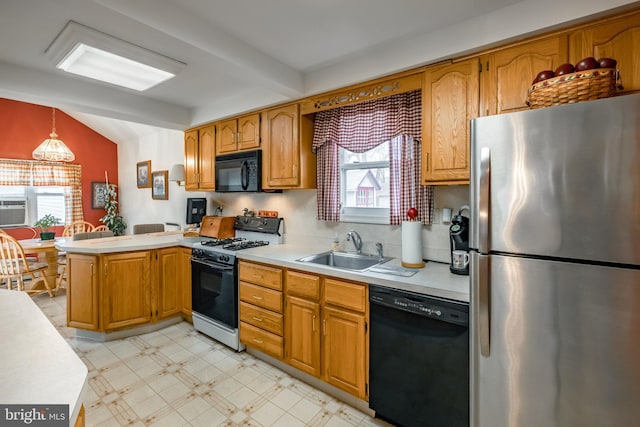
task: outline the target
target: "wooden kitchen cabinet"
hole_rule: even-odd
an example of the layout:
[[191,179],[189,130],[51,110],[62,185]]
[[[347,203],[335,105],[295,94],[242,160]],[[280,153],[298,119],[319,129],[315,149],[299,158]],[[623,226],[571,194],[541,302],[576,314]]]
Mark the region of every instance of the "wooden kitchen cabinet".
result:
[[617,67],[620,72],[620,82],[624,88],[616,93],[634,93],[640,91],[640,60],[638,60],[638,52],[640,52],[640,12],[636,11],[611,19],[605,20],[597,24],[585,27],[571,34],[569,39],[570,53],[570,63],[575,63],[586,57],[592,56],[597,59],[603,57],[617,59]]
[[180,265],[180,279],[179,283],[181,291],[182,313],[185,320],[192,321],[192,289],[191,266],[191,259],[192,249],[182,247],[179,249]]
[[205,127],[185,132],[185,191],[215,191],[215,126],[211,125]]
[[422,185],[447,184],[464,184],[470,180],[470,133],[469,120],[478,116],[479,98],[479,65],[477,59],[470,59],[462,62],[427,68],[425,72],[422,95],[423,115],[422,129],[423,139],[421,147],[421,181]]
[[88,255],[69,253],[67,255],[68,271],[68,282],[74,284],[81,283],[81,286],[67,286],[67,326],[90,330],[98,330],[99,326],[99,291],[98,282],[99,268],[98,257],[94,255]]
[[263,157],[262,168],[263,180],[262,184],[264,189],[303,189],[316,188],[316,156],[311,151],[313,132],[313,121],[311,117],[300,115],[298,103],[262,112],[262,141]]
[[321,376],[321,339],[320,326],[321,322],[320,311],[320,277],[310,274],[287,270],[286,277],[285,315],[286,320],[285,331],[285,361],[292,366],[318,378]]
[[260,147],[260,114],[256,113],[221,122],[216,125],[216,155],[251,149],[256,149]]
[[285,360],[290,365],[364,400],[368,399],[367,388],[368,357],[367,302],[367,284],[352,282],[295,271],[287,271],[286,276],[285,307],[285,341],[286,345]]
[[279,359],[283,359],[284,353],[283,322],[283,271],[279,268],[244,261],[240,261],[238,266],[240,307],[240,341],[247,346],[254,348]]
[[180,263],[186,259],[186,252],[190,253],[190,249],[173,247],[151,251],[142,251],[95,255],[68,253],[69,283],[67,293],[67,326],[93,331],[110,331],[153,322],[180,314],[183,309],[182,300],[183,285],[182,281],[187,274],[190,285],[190,269],[186,274]]
[[527,100],[528,90],[537,74],[543,70],[555,70],[559,65],[568,62],[568,37],[565,33],[531,41],[500,49],[480,57],[481,66],[480,81],[480,108],[479,115],[489,115],[505,113],[528,109]]
[[156,260],[157,264],[155,271],[158,273],[156,298],[153,298],[155,307],[154,311],[157,319],[163,319],[182,312],[182,296],[180,282],[181,278],[180,271],[180,249],[176,247],[170,248],[158,249],[156,252]]
[[339,309],[329,306],[323,306],[323,379],[327,382],[350,393],[362,399],[367,399],[366,376],[367,372],[366,355],[366,339],[367,335],[365,318],[363,314]]
[[131,253],[109,254],[103,256],[102,307],[102,329],[109,330],[151,322],[152,317],[151,300],[151,251],[141,251]]

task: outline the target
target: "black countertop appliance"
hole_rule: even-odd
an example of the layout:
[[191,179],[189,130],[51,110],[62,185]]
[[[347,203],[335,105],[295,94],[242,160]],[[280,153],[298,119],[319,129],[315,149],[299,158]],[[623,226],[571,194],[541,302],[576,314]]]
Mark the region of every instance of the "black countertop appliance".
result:
[[[469,249],[469,218],[461,214],[465,210],[469,211],[469,206],[466,205],[461,207],[457,215],[453,215],[449,229],[450,237],[450,246],[451,254],[450,271],[455,274],[462,275],[469,275],[469,259],[468,255]],[[466,255],[463,261],[455,261],[454,251],[464,251]]]

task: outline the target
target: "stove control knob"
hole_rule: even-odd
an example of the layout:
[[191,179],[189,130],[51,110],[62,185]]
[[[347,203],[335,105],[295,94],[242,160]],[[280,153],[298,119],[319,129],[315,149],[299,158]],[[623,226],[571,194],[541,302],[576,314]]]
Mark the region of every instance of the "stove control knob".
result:
[[268,220],[266,219],[267,218],[263,219],[263,224],[265,227],[268,223]]

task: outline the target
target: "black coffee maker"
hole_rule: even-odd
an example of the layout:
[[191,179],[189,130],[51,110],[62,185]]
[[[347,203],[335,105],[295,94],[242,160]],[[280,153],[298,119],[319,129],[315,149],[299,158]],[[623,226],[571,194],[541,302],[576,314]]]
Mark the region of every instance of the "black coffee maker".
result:
[[[469,206],[466,205],[461,207],[457,215],[454,215],[451,220],[451,224],[449,229],[450,237],[450,246],[451,254],[450,271],[455,274],[462,275],[469,275],[469,269],[468,255],[469,249],[469,218],[462,215],[463,210],[469,210]],[[464,251],[466,255],[463,257],[458,256],[454,260],[454,251]]]

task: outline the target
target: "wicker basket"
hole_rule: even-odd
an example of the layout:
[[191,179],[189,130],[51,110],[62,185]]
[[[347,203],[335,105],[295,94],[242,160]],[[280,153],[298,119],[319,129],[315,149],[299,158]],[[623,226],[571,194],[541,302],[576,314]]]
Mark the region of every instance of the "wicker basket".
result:
[[602,68],[576,72],[555,77],[533,84],[528,91],[528,105],[533,109],[569,103],[573,103],[609,97],[615,95],[616,83],[616,69],[612,68]]

